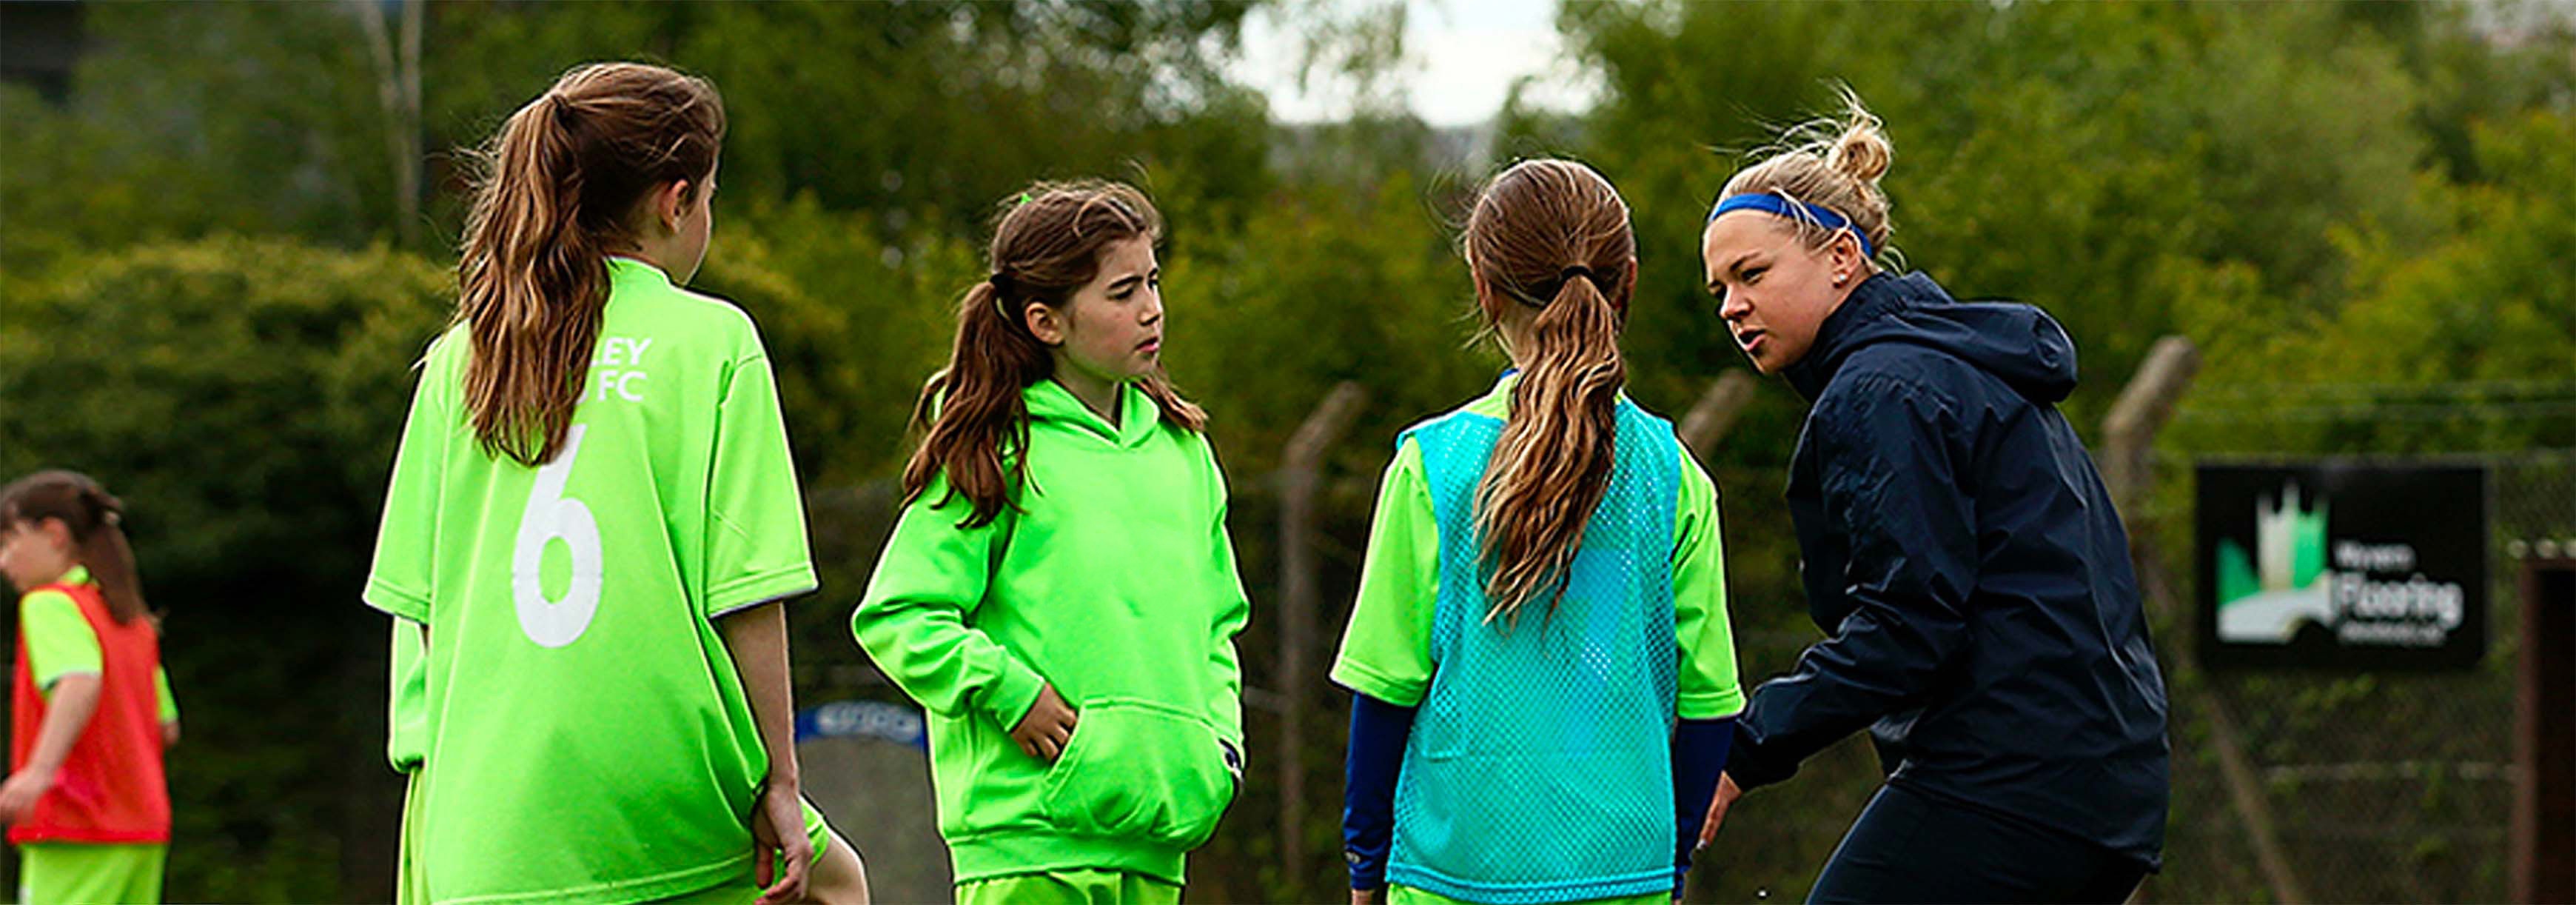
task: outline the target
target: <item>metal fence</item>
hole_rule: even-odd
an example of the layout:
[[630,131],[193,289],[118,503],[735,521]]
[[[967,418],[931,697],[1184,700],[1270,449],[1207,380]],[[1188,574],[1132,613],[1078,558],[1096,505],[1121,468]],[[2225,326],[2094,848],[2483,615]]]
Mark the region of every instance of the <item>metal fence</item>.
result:
[[[2514,754],[2520,610],[2512,542],[2530,538],[2576,536],[2576,449],[2444,457],[2482,461],[2489,473],[2491,582],[2488,655],[2471,671],[2437,673],[2212,672],[2179,655],[2190,622],[2190,461],[2157,459],[2159,491],[2131,520],[2158,541],[2141,553],[2175,580],[2174,599],[2187,603],[2160,615],[2159,638],[2173,688],[2174,796],[2165,870],[2142,890],[2148,901],[2501,902],[2509,893],[2512,812],[2520,773]],[[2255,794],[2245,801],[2232,798],[2218,735],[2232,730]]]

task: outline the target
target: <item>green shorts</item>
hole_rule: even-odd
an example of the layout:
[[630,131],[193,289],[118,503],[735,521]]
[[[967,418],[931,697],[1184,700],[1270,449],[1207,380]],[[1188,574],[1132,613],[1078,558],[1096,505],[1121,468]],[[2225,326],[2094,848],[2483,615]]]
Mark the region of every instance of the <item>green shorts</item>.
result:
[[956,905],[1115,905],[1178,905],[1182,887],[1140,874],[1104,869],[1074,869],[1005,876],[959,884],[956,889]]
[[407,783],[398,844],[396,885],[394,899],[395,905],[427,905],[430,901],[422,878],[415,863],[413,847],[417,833],[417,817],[414,805],[421,773],[415,769],[406,773]]
[[160,903],[167,844],[109,844],[49,842],[22,845],[18,901],[22,903],[65,903],[69,905],[116,905],[120,903]]
[[[1391,905],[1472,905],[1463,901],[1407,886],[1390,884],[1387,902]],[[1671,905],[1674,896],[1663,893],[1651,893],[1635,896],[1592,900],[1565,905]]]

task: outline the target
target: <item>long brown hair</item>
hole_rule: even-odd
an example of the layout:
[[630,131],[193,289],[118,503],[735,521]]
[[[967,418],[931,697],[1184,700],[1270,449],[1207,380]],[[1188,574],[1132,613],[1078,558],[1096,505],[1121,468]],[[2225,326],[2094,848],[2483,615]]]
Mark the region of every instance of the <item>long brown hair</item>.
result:
[[113,619],[122,624],[147,614],[133,555],[121,526],[124,504],[89,476],[66,470],[47,470],[25,476],[0,489],[0,526],[58,519],[64,524],[74,543],[75,556],[99,585]]
[[1493,178],[1480,193],[1464,229],[1463,252],[1480,286],[1481,309],[1490,330],[1511,322],[1526,325],[1517,334],[1530,347],[1513,351],[1524,372],[1513,391],[1509,415],[1477,491],[1476,516],[1490,608],[1485,618],[1512,620],[1525,603],[1553,589],[1552,611],[1591,514],[1606,494],[1613,462],[1616,406],[1625,376],[1618,342],[1628,308],[1635,245],[1626,204],[1606,179],[1586,165],[1557,159],[1521,162]]
[[514,113],[485,147],[470,155],[482,168],[467,221],[458,271],[461,293],[455,321],[468,325],[472,344],[463,387],[471,425],[485,452],[534,467],[553,458],[564,443],[596,340],[605,300],[606,256],[627,243],[637,202],[656,186],[688,180],[685,202],[706,190],[727,124],[720,97],[710,82],[665,68],[633,62],[582,65],[565,73],[549,90]]
[[[989,275],[966,291],[958,303],[958,328],[949,364],[930,378],[917,403],[911,423],[924,437],[902,474],[906,505],[924,493],[936,476],[946,475],[949,496],[963,495],[973,508],[961,528],[988,525],[1010,506],[1025,483],[1024,464],[1015,452],[1026,448],[1029,422],[1022,390],[1054,375],[1051,349],[1028,331],[1025,312],[1035,302],[1059,308],[1098,275],[1103,248],[1134,237],[1159,242],[1163,225],[1159,213],[1142,191],[1115,181],[1087,181],[1035,184],[1003,203],[988,254]],[[1205,412],[1182,396],[1159,368],[1136,382],[1157,404],[1164,422],[1193,431],[1204,429]]]

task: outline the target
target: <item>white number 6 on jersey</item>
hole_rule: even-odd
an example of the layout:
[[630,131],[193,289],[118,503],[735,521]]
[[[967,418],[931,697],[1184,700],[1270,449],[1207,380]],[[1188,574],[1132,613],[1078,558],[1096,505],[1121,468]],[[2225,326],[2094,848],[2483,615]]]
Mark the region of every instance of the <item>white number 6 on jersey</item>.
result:
[[[602,586],[601,545],[595,517],[584,503],[564,495],[570,471],[577,456],[587,425],[572,426],[559,456],[539,469],[515,539],[512,572],[515,609],[522,630],[534,643],[553,649],[571,644],[584,633],[597,611]],[[565,541],[570,552],[571,582],[562,601],[548,600],[543,587],[543,554],[548,543],[558,537]]]

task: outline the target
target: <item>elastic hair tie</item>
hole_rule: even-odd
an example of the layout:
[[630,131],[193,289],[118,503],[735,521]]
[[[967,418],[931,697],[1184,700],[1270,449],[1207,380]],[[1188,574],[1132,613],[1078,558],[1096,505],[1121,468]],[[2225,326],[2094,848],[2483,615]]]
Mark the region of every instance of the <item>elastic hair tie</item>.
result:
[[1007,273],[996,271],[987,277],[986,281],[993,289],[993,306],[997,313],[1006,321],[1010,319],[1009,312],[1006,301],[1015,283]]
[[1720,216],[1734,210],[1755,210],[1794,220],[1810,220],[1830,232],[1849,229],[1858,240],[1866,258],[1875,258],[1874,245],[1867,236],[1846,218],[1826,207],[1794,201],[1775,193],[1750,193],[1725,197],[1716,202],[1703,224],[1711,223]]
[[121,501],[103,492],[84,489],[79,494],[80,501],[93,511],[93,519],[99,524],[112,526],[119,523]]
[[1597,289],[1603,288],[1600,276],[1586,265],[1571,265],[1560,270],[1552,286],[1545,287],[1544,297],[1530,295],[1517,288],[1506,285],[1496,284],[1516,301],[1533,308],[1545,308],[1574,278],[1579,276],[1591,281]]

